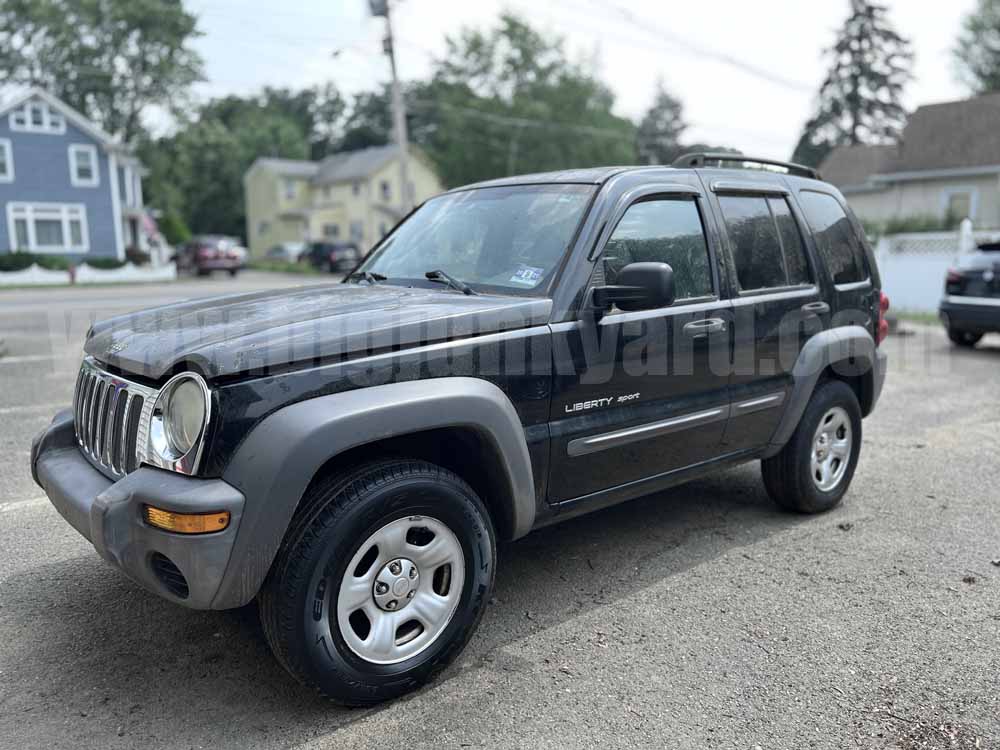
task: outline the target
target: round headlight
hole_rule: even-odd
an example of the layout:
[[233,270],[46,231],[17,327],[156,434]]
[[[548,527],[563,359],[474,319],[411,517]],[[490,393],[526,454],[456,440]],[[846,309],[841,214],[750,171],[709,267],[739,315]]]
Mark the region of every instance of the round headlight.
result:
[[189,378],[179,380],[169,391],[163,408],[164,426],[165,436],[173,452],[182,456],[188,453],[197,442],[205,425],[206,415],[205,392],[196,380]]

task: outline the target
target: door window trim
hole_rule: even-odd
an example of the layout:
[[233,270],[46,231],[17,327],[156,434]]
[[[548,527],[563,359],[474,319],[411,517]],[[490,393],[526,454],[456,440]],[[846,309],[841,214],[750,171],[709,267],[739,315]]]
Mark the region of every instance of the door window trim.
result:
[[[632,315],[638,313],[657,313],[693,305],[712,304],[721,300],[721,279],[719,275],[717,255],[714,250],[707,222],[708,212],[703,193],[695,187],[681,184],[661,184],[646,187],[626,194],[620,199],[612,215],[613,219],[606,223],[588,259],[595,264],[594,273],[607,245],[625,214],[635,205],[658,200],[673,200],[678,201],[689,200],[693,203],[698,214],[707,253],[712,294],[675,300],[671,305],[639,311],[611,310],[603,318],[611,317],[619,321],[622,315]],[[593,272],[587,286],[588,293],[593,286]]]

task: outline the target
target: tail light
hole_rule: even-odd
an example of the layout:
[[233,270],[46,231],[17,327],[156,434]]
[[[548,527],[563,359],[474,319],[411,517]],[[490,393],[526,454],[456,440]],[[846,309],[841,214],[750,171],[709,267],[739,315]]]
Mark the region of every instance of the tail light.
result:
[[197,253],[198,257],[204,259],[211,259],[216,257],[216,252],[214,248],[207,246],[203,246],[198,248]]
[[959,270],[954,268],[950,268],[947,272],[946,283],[950,284],[959,283],[962,279],[962,275]]
[[880,345],[887,337],[889,333],[889,325],[886,319],[886,314],[890,308],[890,301],[887,295],[883,291],[880,294],[878,323],[876,335],[876,345]]

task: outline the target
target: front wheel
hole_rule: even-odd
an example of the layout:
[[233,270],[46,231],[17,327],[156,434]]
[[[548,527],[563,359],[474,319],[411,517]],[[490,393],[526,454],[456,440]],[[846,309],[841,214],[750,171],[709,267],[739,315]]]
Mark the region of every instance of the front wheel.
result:
[[493,586],[495,562],[495,536],[485,505],[458,475],[423,461],[395,460],[368,465],[319,483],[303,499],[259,599],[264,632],[279,662],[297,679],[343,705],[370,705],[402,695],[429,681],[460,653],[479,623]]
[[762,461],[762,475],[769,495],[782,509],[803,513],[820,513],[831,509],[839,503],[848,489],[858,462],[862,440],[862,419],[860,406],[854,390],[842,381],[831,380],[820,384],[816,389],[793,435],[780,453]]

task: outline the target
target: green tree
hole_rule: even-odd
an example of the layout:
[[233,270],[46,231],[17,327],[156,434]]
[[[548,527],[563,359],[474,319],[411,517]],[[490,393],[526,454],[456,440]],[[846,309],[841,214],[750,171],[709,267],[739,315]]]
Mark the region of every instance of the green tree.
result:
[[273,157],[303,159],[309,157],[310,143],[300,125],[287,115],[255,105],[257,109],[247,109],[232,97],[207,103],[196,121],[183,126],[172,136],[142,143],[140,156],[149,171],[145,184],[149,204],[157,207],[166,215],[176,215],[193,233],[216,233],[243,236],[245,232],[245,207],[242,176],[257,157]]
[[657,83],[653,104],[643,117],[638,126],[636,136],[638,153],[640,162],[646,164],[669,164],[682,153],[683,148],[680,144],[680,139],[687,126],[683,116],[683,106],[680,100],[669,94],[661,78]]
[[185,11],[180,0],[4,0],[0,5],[0,82],[36,85],[45,88],[101,125],[105,130],[129,143],[141,133],[143,113],[153,105],[174,109],[185,102],[190,85],[202,78],[202,59],[188,44],[199,35],[195,17]]
[[963,19],[962,29],[953,52],[961,78],[977,94],[1000,91],[1000,0],[979,0],[977,8]]
[[835,44],[825,52],[830,62],[829,72],[819,91],[817,111],[807,123],[792,160],[815,166],[835,147],[842,144],[891,143],[897,139],[906,121],[906,112],[901,100],[905,86],[910,80],[913,58],[910,43],[895,31],[888,19],[886,7],[870,0],[850,0],[850,14],[838,34]]
[[545,37],[515,15],[503,14],[497,27],[484,32],[467,29],[447,40],[447,53],[436,65],[431,81],[408,87],[407,100],[412,113],[413,141],[427,151],[445,183],[450,186],[521,172],[636,162],[635,127],[629,120],[613,115],[614,95],[588,68],[568,61],[561,39]]

